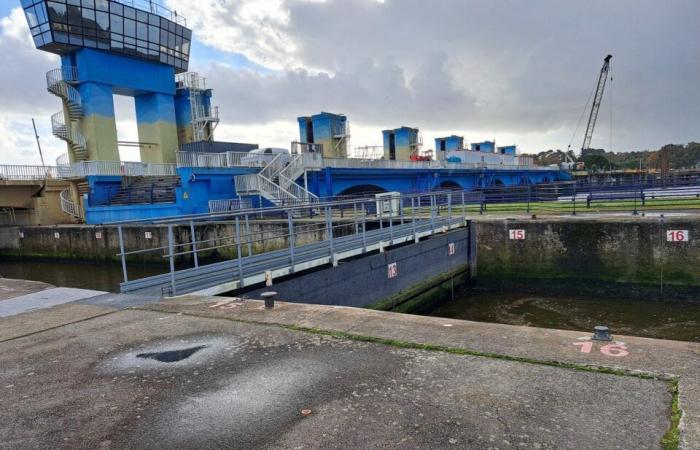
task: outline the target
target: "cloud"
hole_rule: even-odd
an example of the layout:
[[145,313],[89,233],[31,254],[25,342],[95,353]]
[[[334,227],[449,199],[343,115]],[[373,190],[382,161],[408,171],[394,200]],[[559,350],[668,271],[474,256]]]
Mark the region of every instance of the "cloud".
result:
[[[199,0],[195,8],[190,0],[168,0],[168,5],[186,17],[200,43],[191,68],[207,77],[223,119],[216,135],[221,139],[250,141],[280,147],[297,138],[296,117],[325,110],[349,115],[354,146],[381,142],[380,129],[404,125],[421,127],[427,147],[432,147],[432,138],[442,134],[463,134],[470,141],[496,138],[500,143],[519,143],[525,152],[567,147],[606,53],[613,53],[613,81],[606,92],[593,145],[609,147],[612,115],[612,148],[618,150],[657,148],[666,143],[700,140],[697,124],[700,117],[700,91],[697,87],[697,75],[700,71],[700,30],[695,22],[700,15],[700,4],[695,0],[628,0],[610,1],[539,0],[535,1],[409,0]],[[0,19],[0,48],[5,60],[0,76],[0,159],[5,162],[30,160],[34,146],[26,126],[36,117],[47,153],[63,153],[63,142],[50,137],[49,116],[60,108],[60,101],[45,91],[44,72],[58,65],[58,57],[34,49],[21,8],[15,8],[9,16]],[[579,147],[582,130],[572,144]]]
[[62,142],[50,136],[50,115],[61,109],[61,103],[46,91],[45,72],[59,65],[58,57],[44,52],[38,52],[35,48],[28,30],[26,20],[21,8],[14,8],[9,15],[0,19],[0,52],[3,56],[3,66],[1,71],[0,88],[0,160],[5,164],[13,164],[40,163],[31,123],[32,116],[36,121],[46,161],[48,165],[59,155],[65,152],[65,147]]
[[[531,150],[567,146],[606,53],[612,52],[616,79],[606,95],[594,144],[608,145],[610,108],[614,108],[615,135],[620,139],[617,148],[630,149],[661,145],[669,139],[681,141],[699,138],[691,122],[699,116],[700,94],[693,81],[700,69],[700,33],[694,21],[700,12],[700,4],[691,0],[662,3],[650,0],[609,2],[602,0],[587,2],[541,0],[537,2],[444,0],[428,4],[421,0],[266,1],[204,0],[196,11],[187,11],[188,18],[194,18],[195,34],[215,48],[242,54],[252,62],[276,69],[272,75],[251,71],[229,71],[225,67],[205,64],[195,68],[208,74],[225,115],[237,123],[259,123],[324,110],[348,113],[353,123],[386,127],[402,124],[419,126],[430,133],[437,129],[474,132],[473,141],[488,135],[523,135]],[[678,116],[668,121],[658,111],[678,111]],[[186,0],[170,0],[184,11]]]

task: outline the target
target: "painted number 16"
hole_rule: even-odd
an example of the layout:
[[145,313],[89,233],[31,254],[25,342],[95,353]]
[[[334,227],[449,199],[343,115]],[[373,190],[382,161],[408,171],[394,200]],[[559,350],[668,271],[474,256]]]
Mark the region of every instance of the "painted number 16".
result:
[[[600,352],[604,355],[614,357],[622,357],[626,356],[630,353],[627,348],[624,344],[609,344],[600,348]],[[579,342],[572,344],[575,346],[580,346],[580,352],[586,354],[590,353],[593,347],[593,341],[587,341],[585,342]]]

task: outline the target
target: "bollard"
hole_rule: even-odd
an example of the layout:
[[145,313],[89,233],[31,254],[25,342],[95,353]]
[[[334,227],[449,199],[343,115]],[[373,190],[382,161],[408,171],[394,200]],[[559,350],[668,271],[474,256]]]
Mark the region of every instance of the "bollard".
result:
[[594,329],[594,334],[592,339],[594,340],[603,341],[610,341],[612,340],[612,336],[610,334],[609,328],[605,326],[595,326]]
[[274,308],[274,298],[277,294],[277,292],[273,291],[269,291],[261,294],[261,296],[264,300],[266,309],[270,309]]

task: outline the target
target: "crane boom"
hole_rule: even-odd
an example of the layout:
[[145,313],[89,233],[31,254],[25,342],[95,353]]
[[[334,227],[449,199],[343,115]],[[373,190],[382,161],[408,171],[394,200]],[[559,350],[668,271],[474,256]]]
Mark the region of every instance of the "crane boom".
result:
[[582,151],[590,148],[591,142],[599,111],[605,87],[610,66],[610,61],[613,55],[607,55],[604,60],[604,63],[601,69],[593,102],[582,147]]

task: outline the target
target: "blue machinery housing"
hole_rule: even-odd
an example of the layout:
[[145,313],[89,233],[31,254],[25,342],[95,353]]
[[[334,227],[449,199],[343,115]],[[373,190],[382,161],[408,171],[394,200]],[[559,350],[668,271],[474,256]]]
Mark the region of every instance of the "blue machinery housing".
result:
[[[69,173],[74,185],[61,200],[76,205],[63,211],[85,211],[76,217],[92,224],[206,213],[212,211],[212,202],[222,201],[230,207],[284,205],[295,202],[391,191],[406,193],[451,189],[469,190],[498,186],[530,185],[570,179],[568,172],[532,166],[525,158],[516,155],[516,146],[496,147],[494,140],[464,146],[464,137],[454,136],[435,140],[435,161],[425,161],[419,128],[403,127],[383,131],[383,159],[378,162],[348,158],[349,127],[346,115],[325,112],[298,118],[299,141],[291,162],[271,166],[242,163],[246,158],[235,151],[218,152],[213,132],[218,122],[218,109],[211,106],[211,93],[200,76],[188,72],[192,34],[183,17],[149,0],[20,0],[37,49],[61,55],[61,67],[46,74],[48,91],[61,98],[63,109],[52,117],[53,134],[66,142],[68,153],[58,163],[58,173]],[[119,162],[119,143],[117,139],[113,94],[133,96],[135,100],[141,163]],[[317,154],[323,161],[311,167],[298,164],[303,152]],[[193,144],[198,148],[211,148],[194,154],[190,149]],[[236,186],[247,187],[239,193]]]

